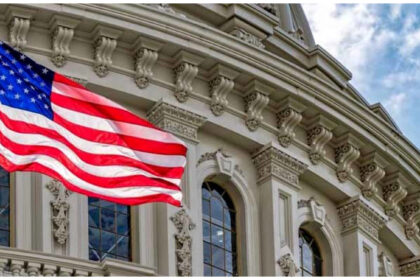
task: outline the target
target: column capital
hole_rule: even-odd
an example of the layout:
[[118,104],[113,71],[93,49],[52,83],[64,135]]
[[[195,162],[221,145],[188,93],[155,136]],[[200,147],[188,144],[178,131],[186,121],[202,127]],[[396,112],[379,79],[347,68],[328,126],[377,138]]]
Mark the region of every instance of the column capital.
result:
[[299,176],[306,170],[308,166],[302,162],[280,150],[272,145],[272,143],[269,143],[253,154],[252,158],[253,162],[257,169],[258,177],[258,183],[262,182],[262,181],[271,176],[273,176],[285,182],[298,189],[300,189],[299,184]]
[[174,134],[181,137],[192,141],[198,144],[197,132],[200,127],[204,124],[207,118],[199,115],[190,111],[183,109],[160,100],[151,108],[147,114],[147,119],[152,123],[158,127],[166,131]]
[[376,241],[380,243],[378,233],[381,228],[385,225],[386,218],[370,206],[369,206],[367,201],[361,197],[355,197],[350,200],[344,203],[338,207],[338,214],[342,222],[343,228],[342,232],[343,234],[357,230],[361,230]]

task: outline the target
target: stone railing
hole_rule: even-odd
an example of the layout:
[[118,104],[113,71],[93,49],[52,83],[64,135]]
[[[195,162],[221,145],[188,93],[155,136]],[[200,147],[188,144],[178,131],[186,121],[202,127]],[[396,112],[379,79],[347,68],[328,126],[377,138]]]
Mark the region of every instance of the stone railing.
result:
[[157,274],[154,268],[147,268],[135,263],[111,259],[107,259],[101,262],[97,262],[81,259],[44,253],[40,252],[22,250],[13,248],[3,248],[0,248],[0,276],[115,276],[119,275],[124,276],[153,276]]

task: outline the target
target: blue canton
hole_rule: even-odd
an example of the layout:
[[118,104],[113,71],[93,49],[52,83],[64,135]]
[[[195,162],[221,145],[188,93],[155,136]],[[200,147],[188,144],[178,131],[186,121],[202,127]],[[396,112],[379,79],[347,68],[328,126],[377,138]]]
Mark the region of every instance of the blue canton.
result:
[[38,64],[23,54],[15,50],[0,40],[0,102],[4,105],[40,114],[50,119],[53,119],[53,114],[50,97],[54,75],[53,71],[43,66]]

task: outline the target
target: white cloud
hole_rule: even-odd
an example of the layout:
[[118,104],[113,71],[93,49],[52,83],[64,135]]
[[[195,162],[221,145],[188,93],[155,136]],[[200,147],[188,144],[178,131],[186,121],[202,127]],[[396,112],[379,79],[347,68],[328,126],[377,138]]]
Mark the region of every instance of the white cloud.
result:
[[391,20],[395,20],[399,18],[401,16],[402,6],[401,4],[392,4],[390,7],[390,18]]
[[400,93],[392,95],[383,103],[385,108],[390,112],[390,114],[396,117],[398,117],[402,111],[403,108],[406,103],[407,95],[404,93]]

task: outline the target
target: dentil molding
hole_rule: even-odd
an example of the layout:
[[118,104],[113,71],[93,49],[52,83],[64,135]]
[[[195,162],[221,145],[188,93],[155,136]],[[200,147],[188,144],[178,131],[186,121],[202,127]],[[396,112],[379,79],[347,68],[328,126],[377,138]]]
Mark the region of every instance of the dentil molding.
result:
[[198,143],[197,132],[200,127],[205,123],[206,119],[205,117],[181,108],[177,107],[173,105],[160,100],[151,108],[147,114],[148,120],[155,125],[165,131],[170,132],[182,137],[190,140],[194,142]]
[[335,148],[335,162],[337,163],[336,172],[337,177],[340,182],[344,182],[351,176],[353,171],[352,166],[355,161],[359,158],[360,154],[360,149],[362,145],[358,138],[350,133],[346,133],[337,138]]
[[299,189],[299,176],[306,170],[308,166],[291,156],[281,151],[277,148],[269,144],[268,144],[255,153],[252,158],[254,164],[257,169],[257,174],[258,182],[260,182],[271,176],[273,176]]
[[406,197],[407,193],[407,189],[403,187],[402,176],[398,171],[386,177],[383,184],[383,190],[382,188],[383,198],[386,201],[385,212],[388,216],[393,217],[399,213],[400,211],[399,203]]
[[246,117],[246,122],[245,122],[247,126],[250,131],[255,131],[260,125],[263,119],[262,113],[265,107],[268,105],[270,92],[271,94],[274,89],[263,84],[263,83],[256,80],[252,80],[246,87],[246,93],[244,97]]
[[279,130],[278,135],[278,140],[280,144],[284,147],[288,147],[294,139],[295,135],[295,129],[297,125],[301,122],[302,118],[302,113],[306,108],[305,106],[291,98],[287,96],[282,102],[276,114],[277,120],[277,126]]
[[377,187],[378,182],[385,176],[385,169],[386,163],[384,159],[376,152],[371,153],[366,155],[361,159],[360,174],[360,179],[363,184],[362,189],[362,193],[365,198],[370,199],[375,195],[376,195],[378,190]]
[[307,143],[310,147],[309,154],[309,158],[312,164],[317,164],[325,157],[326,151],[325,152],[326,144],[332,139],[333,135],[332,130],[336,125],[335,123],[323,116],[319,114],[314,117],[308,121],[307,130]]

